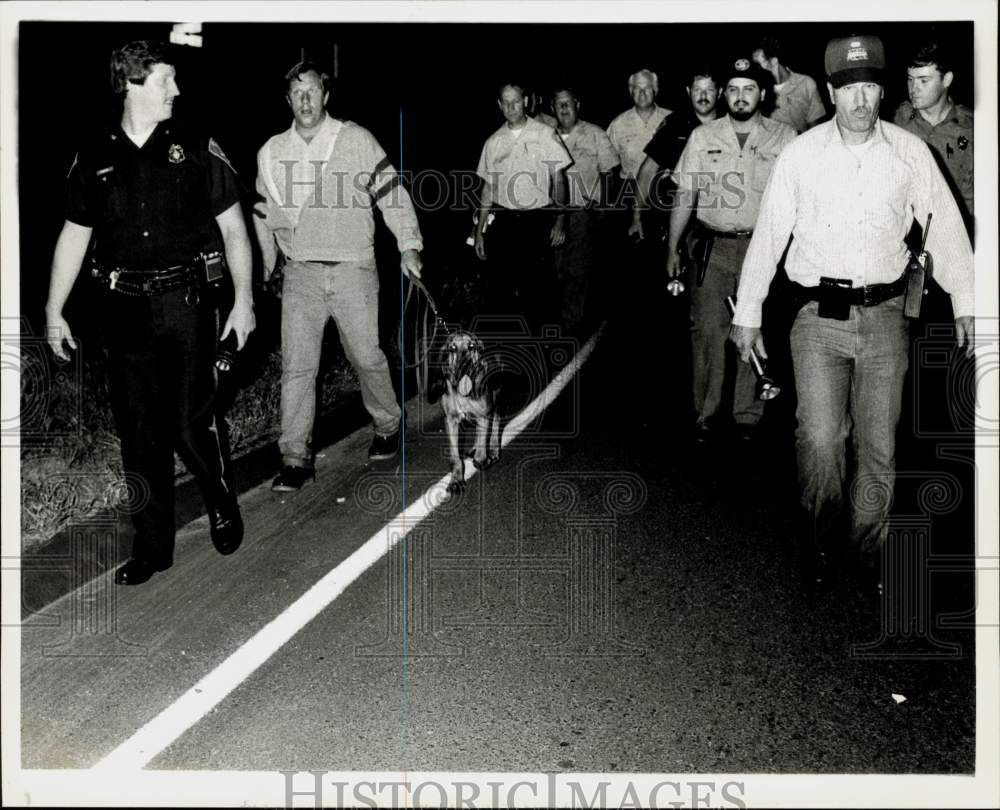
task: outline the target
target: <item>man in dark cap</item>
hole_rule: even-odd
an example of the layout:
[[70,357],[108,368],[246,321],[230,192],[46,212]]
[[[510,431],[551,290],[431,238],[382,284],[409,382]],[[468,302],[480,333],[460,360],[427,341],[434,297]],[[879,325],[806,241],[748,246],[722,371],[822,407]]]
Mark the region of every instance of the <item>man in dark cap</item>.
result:
[[[696,442],[707,442],[721,403],[725,372],[725,355],[730,321],[725,302],[726,296],[735,294],[744,257],[756,223],[760,202],[776,158],[797,133],[786,125],[761,115],[760,106],[770,85],[770,76],[748,58],[740,58],[730,61],[722,74],[728,115],[697,127],[691,134],[673,174],[679,190],[678,204],[671,210],[668,243],[667,274],[672,278],[680,275],[679,243],[694,211],[709,243],[701,283],[692,286],[691,309],[691,334]],[[756,382],[749,367],[739,365],[735,385],[733,413],[739,438],[750,439],[762,415],[764,403],[756,397]]]
[[873,597],[881,592],[877,563],[885,537],[894,481],[895,440],[908,361],[908,324],[903,312],[907,259],[906,237],[915,219],[923,224],[934,213],[926,248],[935,256],[935,278],[952,299],[958,345],[971,354],[973,339],[973,264],[971,247],[957,206],[927,146],[914,134],[879,120],[885,60],[882,42],[875,36],[853,36],[829,42],[825,61],[830,95],[836,110],[835,119],[808,130],[785,149],[775,164],[743,267],[731,336],[745,362],[752,348],[767,358],[760,329],[761,308],[780,259],[793,233],[784,268],[805,302],[789,335],[798,398],[796,443],[805,550],[812,582],[827,580],[827,556],[841,532],[846,476],[846,439],[852,435],[856,472],[850,500],[850,540],[865,588]]

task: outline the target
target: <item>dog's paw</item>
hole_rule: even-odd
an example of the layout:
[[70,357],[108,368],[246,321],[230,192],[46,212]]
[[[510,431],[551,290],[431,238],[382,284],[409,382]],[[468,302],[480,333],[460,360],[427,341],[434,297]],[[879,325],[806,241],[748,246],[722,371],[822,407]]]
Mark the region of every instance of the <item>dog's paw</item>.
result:
[[447,487],[447,493],[454,495],[463,492],[465,488],[465,480],[461,478],[456,478],[453,476],[451,481]]

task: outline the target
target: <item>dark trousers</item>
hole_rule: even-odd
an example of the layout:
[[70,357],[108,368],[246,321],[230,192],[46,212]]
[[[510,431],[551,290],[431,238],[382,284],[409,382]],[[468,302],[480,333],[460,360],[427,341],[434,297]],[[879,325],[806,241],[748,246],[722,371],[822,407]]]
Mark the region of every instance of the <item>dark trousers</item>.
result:
[[558,300],[550,241],[550,234],[554,219],[553,212],[546,210],[521,211],[494,210],[495,218],[485,234],[487,257],[490,267],[495,314],[513,318],[524,318],[532,335],[538,335],[543,324],[558,323]]
[[175,448],[199,485],[209,509],[233,498],[227,451],[214,410],[216,388],[214,362],[216,342],[215,306],[205,300],[188,303],[183,289],[148,298],[128,297],[109,292],[106,296],[105,328],[110,360],[110,379],[114,413],[120,439],[134,527],[133,556],[155,561],[172,561],[175,531],[174,498],[175,475],[174,456]]

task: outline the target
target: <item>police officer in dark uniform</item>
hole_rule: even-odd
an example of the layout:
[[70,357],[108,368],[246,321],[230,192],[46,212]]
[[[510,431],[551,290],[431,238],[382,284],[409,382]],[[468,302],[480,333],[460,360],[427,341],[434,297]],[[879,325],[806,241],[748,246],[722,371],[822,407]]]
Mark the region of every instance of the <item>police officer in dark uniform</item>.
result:
[[235,171],[217,144],[171,121],[174,100],[179,94],[167,45],[137,40],[111,54],[112,88],[124,103],[120,122],[97,135],[80,150],[69,173],[66,220],[55,249],[46,315],[50,347],[60,359],[68,359],[65,346],[78,347],[61,312],[90,247],[90,274],[103,288],[101,317],[109,350],[112,405],[121,442],[124,468],[132,492],[135,533],[131,558],[114,574],[117,584],[137,585],[172,565],[174,545],[174,449],[178,451],[202,490],[208,508],[213,544],[222,555],[234,552],[243,540],[243,526],[214,409],[215,384],[216,312],[206,286],[222,269],[222,246],[234,287],[234,303],[220,338],[234,334],[240,349],[255,326],[251,293],[251,256]]

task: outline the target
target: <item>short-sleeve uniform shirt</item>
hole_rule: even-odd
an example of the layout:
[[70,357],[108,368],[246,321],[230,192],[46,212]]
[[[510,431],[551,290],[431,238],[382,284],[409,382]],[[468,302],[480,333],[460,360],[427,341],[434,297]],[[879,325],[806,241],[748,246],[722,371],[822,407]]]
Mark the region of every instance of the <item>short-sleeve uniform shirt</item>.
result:
[[495,202],[503,208],[518,210],[533,210],[550,205],[550,181],[557,171],[565,168],[573,162],[557,133],[550,127],[528,117],[524,127],[515,131],[504,124],[485,142],[476,173],[493,188]]
[[645,120],[637,113],[634,107],[617,116],[609,125],[607,132],[613,146],[620,157],[622,177],[634,179],[644,158],[644,149],[663,122],[671,114],[671,110],[654,105],[651,115]]
[[826,114],[826,109],[820,97],[816,83],[811,77],[790,71],[790,76],[785,82],[775,86],[775,108],[769,117],[773,120],[788,124],[795,132],[802,132],[811,124],[823,118]]
[[79,151],[68,177],[66,220],[93,229],[95,257],[101,262],[136,269],[158,269],[188,262],[202,251],[220,246],[215,217],[240,201],[241,190],[236,173],[220,147],[210,138],[198,137],[173,120],[159,123],[142,147],[136,146],[117,124],[97,135]]
[[963,214],[974,215],[974,136],[973,113],[968,107],[953,103],[946,117],[934,127],[914,109],[910,102],[902,102],[895,115],[894,123],[918,136],[927,143],[953,189],[960,207],[964,206]]
[[572,167],[567,170],[567,181],[569,185],[569,202],[571,206],[581,207],[600,198],[600,174],[608,172],[619,164],[619,160],[605,131],[589,122],[578,120],[573,129],[567,134],[559,133],[574,162]]
[[760,115],[741,149],[730,115],[697,127],[691,134],[675,170],[674,178],[679,187],[690,192],[698,190],[697,219],[708,227],[725,232],[753,230],[759,213],[761,200],[775,162],[782,149],[796,137],[795,131],[785,124]]

